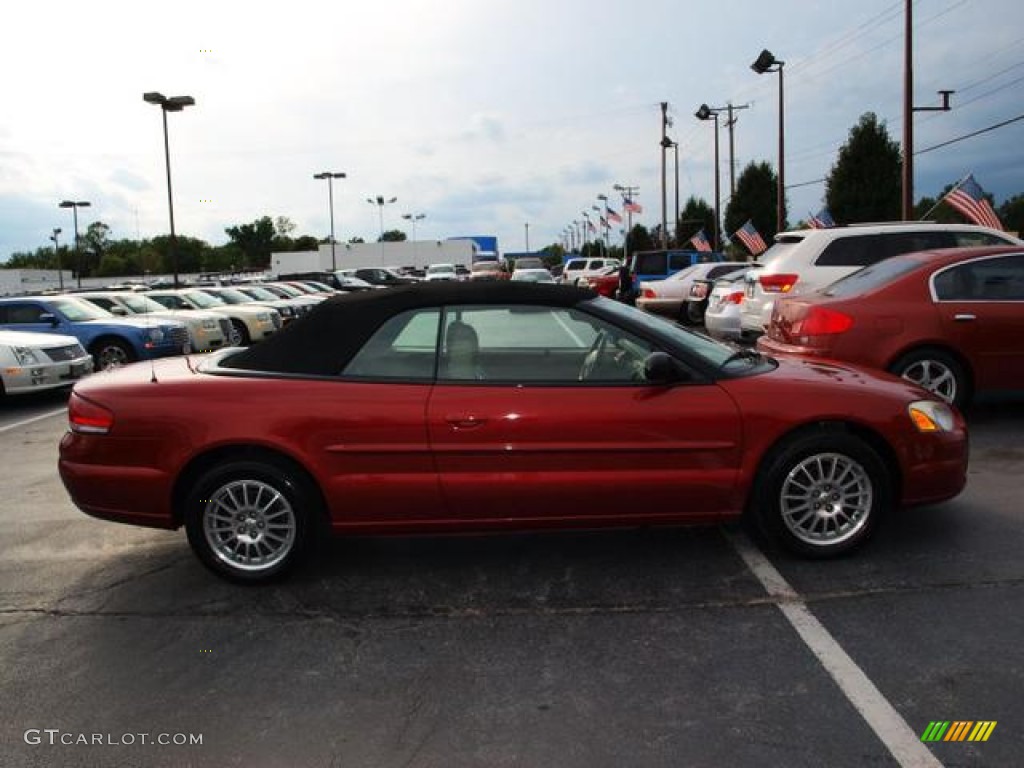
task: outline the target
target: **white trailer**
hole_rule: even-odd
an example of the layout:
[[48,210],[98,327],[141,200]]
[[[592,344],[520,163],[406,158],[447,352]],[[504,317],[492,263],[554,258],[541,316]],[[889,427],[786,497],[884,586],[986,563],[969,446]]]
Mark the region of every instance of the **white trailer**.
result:
[[469,266],[473,263],[476,246],[471,240],[432,240],[365,243],[337,243],[333,258],[330,244],[321,244],[318,251],[286,252],[276,252],[271,254],[271,271],[273,275],[331,271],[334,265],[339,269],[372,267],[407,268],[422,269],[431,264],[444,263]]

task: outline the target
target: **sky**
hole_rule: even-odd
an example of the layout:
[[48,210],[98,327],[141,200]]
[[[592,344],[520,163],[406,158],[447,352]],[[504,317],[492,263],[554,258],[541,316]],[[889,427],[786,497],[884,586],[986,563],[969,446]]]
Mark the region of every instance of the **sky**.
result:
[[[661,102],[669,103],[669,137],[678,142],[681,205],[690,194],[714,202],[714,127],[693,117],[698,106],[750,105],[734,114],[735,173],[751,162],[778,163],[778,75],[756,75],[749,66],[764,47],[785,63],[786,184],[791,223],[819,210],[826,194],[823,180],[862,113],[875,112],[897,142],[902,138],[904,0],[862,0],[857,3],[649,0],[383,0],[370,2],[177,0],[173,3],[51,1],[20,4],[7,15],[0,61],[5,96],[0,114],[0,259],[48,245],[53,228],[62,227],[65,244],[73,231],[72,211],[56,207],[62,199],[91,202],[79,212],[79,229],[103,220],[113,238],[149,238],[169,232],[166,170],[160,109],[143,101],[143,92],[193,96],[197,105],[168,116],[176,232],[219,245],[228,241],[224,229],[266,216],[290,218],[297,234],[330,235],[328,188],[312,175],[326,170],[348,174],[333,183],[336,238],[376,240],[381,227],[414,232],[402,214],[424,214],[414,233],[420,240],[496,234],[502,251],[515,252],[562,241],[566,228],[606,194],[613,209],[623,212],[615,184],[638,187],[639,222],[653,227],[661,218]],[[915,115],[915,196],[934,196],[969,172],[999,202],[1024,191],[1024,119],[932,151],[922,151],[1024,114],[1024,5],[1017,0],[919,0],[914,3],[914,106],[938,106],[940,89],[954,90],[951,111]],[[729,136],[722,119],[720,137],[722,209],[729,195]],[[674,172],[669,154],[668,207],[674,209]],[[398,201],[382,208],[366,201],[379,195]]]

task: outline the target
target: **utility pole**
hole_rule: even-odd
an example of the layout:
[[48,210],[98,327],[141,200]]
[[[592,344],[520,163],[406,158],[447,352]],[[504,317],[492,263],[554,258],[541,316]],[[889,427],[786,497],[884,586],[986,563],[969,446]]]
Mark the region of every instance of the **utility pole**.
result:
[[736,111],[749,108],[751,104],[735,105],[728,103],[726,108],[728,115],[726,125],[729,130],[730,175],[730,199],[735,196],[735,172],[734,149],[734,126],[737,119],[733,114]]
[[667,232],[667,188],[666,151],[671,141],[667,135],[667,128],[672,124],[667,114],[668,102],[661,102],[662,122],[661,155],[661,194],[662,192],[661,243],[662,247],[667,249],[668,245]]

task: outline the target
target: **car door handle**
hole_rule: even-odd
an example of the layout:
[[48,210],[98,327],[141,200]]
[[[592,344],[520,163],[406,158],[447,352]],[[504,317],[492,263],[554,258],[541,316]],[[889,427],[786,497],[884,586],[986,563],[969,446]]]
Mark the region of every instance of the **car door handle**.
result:
[[959,322],[968,322],[976,320],[976,315],[967,313],[960,313],[954,315],[954,321]]
[[486,422],[486,419],[473,415],[457,414],[459,415],[449,415],[444,418],[451,425],[453,429],[459,430],[474,429],[479,427]]

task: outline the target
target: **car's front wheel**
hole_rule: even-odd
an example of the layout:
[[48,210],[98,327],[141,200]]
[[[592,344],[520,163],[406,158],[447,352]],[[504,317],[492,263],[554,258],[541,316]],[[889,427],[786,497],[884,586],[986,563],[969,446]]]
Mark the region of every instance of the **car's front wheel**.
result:
[[305,479],[285,465],[270,461],[240,460],[220,465],[206,472],[194,485],[186,502],[185,521],[189,543],[202,563],[219,575],[240,583],[261,583],[281,577],[299,561],[305,549],[313,516],[318,508],[317,497]]
[[135,356],[131,348],[124,342],[117,339],[100,339],[90,350],[93,357],[96,370],[107,370],[122,366],[135,360]]
[[891,481],[885,465],[874,449],[862,439],[846,433],[826,431],[806,434],[791,440],[770,456],[759,475],[754,506],[759,527],[769,538],[798,554],[818,558],[832,557],[849,551],[863,544],[874,531],[880,516],[891,506]]
[[248,329],[243,321],[237,318],[231,318],[231,329],[229,337],[229,342],[231,346],[247,346],[251,342],[251,338]]
[[959,408],[965,407],[970,399],[970,386],[966,371],[957,359],[945,351],[935,348],[924,348],[909,352],[894,362],[888,370],[893,373],[920,386]]

